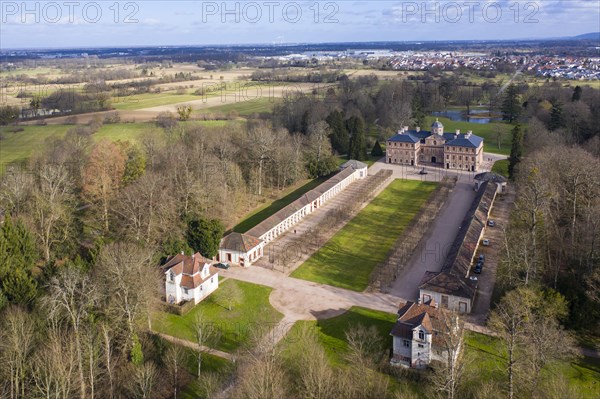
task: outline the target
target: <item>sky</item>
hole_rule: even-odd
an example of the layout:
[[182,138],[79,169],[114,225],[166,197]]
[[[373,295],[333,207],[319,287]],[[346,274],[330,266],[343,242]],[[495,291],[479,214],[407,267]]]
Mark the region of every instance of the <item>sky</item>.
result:
[[471,0],[315,1],[260,0],[256,1],[165,1],[149,0],[127,1],[95,1],[67,0],[29,2],[0,0],[0,49],[21,48],[46,48],[201,45],[220,44],[282,44],[328,42],[468,40],[496,40],[561,37],[600,31],[600,0]]

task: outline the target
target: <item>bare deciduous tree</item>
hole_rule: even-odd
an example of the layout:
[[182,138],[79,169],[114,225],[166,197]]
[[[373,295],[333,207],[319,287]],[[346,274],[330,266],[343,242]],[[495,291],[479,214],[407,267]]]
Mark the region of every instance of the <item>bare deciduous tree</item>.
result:
[[87,274],[73,267],[69,267],[61,270],[58,275],[52,278],[48,287],[48,296],[44,298],[44,304],[48,310],[48,314],[51,322],[57,325],[64,320],[72,329],[76,352],[76,356],[78,369],[78,379],[80,387],[80,397],[84,399],[87,395],[86,379],[84,375],[85,368],[83,348],[83,340],[84,330],[87,324],[91,309],[97,301],[97,293],[96,288]]
[[4,312],[3,317],[2,328],[0,331],[0,365],[1,375],[9,382],[10,388],[10,399],[25,398],[26,378],[28,377],[29,361],[30,357],[35,345],[35,333],[33,321],[31,317],[25,310],[15,307],[11,307]]

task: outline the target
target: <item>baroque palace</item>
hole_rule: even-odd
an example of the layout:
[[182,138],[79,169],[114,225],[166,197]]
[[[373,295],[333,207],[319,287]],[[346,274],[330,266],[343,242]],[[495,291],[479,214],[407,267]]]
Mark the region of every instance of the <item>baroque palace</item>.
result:
[[483,162],[483,138],[475,135],[471,131],[461,134],[459,129],[454,133],[445,133],[443,124],[436,120],[431,127],[431,131],[424,131],[418,127],[414,130],[409,130],[405,127],[392,137],[387,140],[386,153],[386,163],[416,166],[436,166],[451,169],[463,170],[473,172],[478,172]]

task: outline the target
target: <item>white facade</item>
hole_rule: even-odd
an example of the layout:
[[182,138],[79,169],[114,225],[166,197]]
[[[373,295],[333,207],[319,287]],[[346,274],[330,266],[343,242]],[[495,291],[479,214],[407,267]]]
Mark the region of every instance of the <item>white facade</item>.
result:
[[432,332],[428,331],[422,326],[418,326],[412,330],[413,334],[412,339],[393,336],[393,355],[391,361],[392,365],[400,365],[415,368],[425,368],[431,361],[433,356],[432,345]]
[[[267,243],[268,243],[287,231],[302,220],[306,216],[325,204],[350,185],[357,180],[366,178],[368,174],[368,166],[359,162],[360,168],[354,168],[352,165],[347,167],[354,171],[349,174],[324,192],[314,196],[309,203],[305,204],[283,220],[257,237]],[[307,198],[310,193],[315,193],[329,182],[325,182],[319,187],[306,194]],[[247,233],[252,234],[252,229]],[[345,172],[343,170],[340,174]]]
[[165,297],[167,302],[173,304],[178,304],[185,301],[192,301],[196,304],[200,302],[218,288],[219,278],[217,269],[211,267],[210,263],[202,261],[198,266],[199,261],[191,257],[192,267],[184,265],[185,259],[169,268],[165,271]]
[[421,288],[419,292],[420,300],[424,303],[428,303],[432,300],[443,308],[462,313],[470,313],[471,311],[472,302],[471,299],[463,297],[445,294]]
[[238,250],[223,248],[219,248],[218,255],[216,260],[219,262],[223,262],[236,264],[245,267],[249,267],[255,262],[263,255],[264,241],[257,246],[249,251]]

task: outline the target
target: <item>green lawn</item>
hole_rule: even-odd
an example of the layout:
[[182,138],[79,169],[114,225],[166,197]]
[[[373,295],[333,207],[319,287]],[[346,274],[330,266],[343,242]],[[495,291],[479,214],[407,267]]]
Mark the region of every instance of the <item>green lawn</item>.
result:
[[[392,346],[391,330],[398,315],[359,307],[352,307],[345,314],[329,319],[314,321],[299,321],[295,323],[286,336],[279,344],[287,363],[293,364],[297,362],[302,346],[297,344],[302,334],[306,333],[306,326],[310,334],[314,332],[318,341],[322,346],[332,366],[337,367],[347,367],[348,361],[344,358],[349,346],[345,334],[348,330],[361,325],[367,328],[374,326],[377,331],[377,336],[381,341],[381,355],[386,359]],[[405,394],[413,394],[417,397],[427,397],[423,386],[417,382],[409,379],[400,380],[389,375],[384,374],[390,381],[389,392],[401,392]]]
[[[0,142],[0,163],[5,164],[13,162],[25,160],[31,156],[34,151],[43,148],[45,140],[51,138],[62,138],[70,126],[66,125],[48,125],[46,126],[8,126],[0,127],[0,134],[3,138]],[[16,128],[19,129],[23,127],[24,131],[12,133],[11,131]]]
[[[476,135],[484,138],[484,151],[497,154],[510,155],[511,139],[511,133],[513,126],[505,123],[498,122],[494,122],[487,124],[482,124],[470,122],[454,121],[444,117],[438,117],[439,121],[444,125],[445,132],[454,132],[459,128],[462,134],[470,130]],[[437,118],[431,116],[426,118],[426,131]],[[500,135],[500,148],[498,148],[498,140],[497,135],[499,131]]]
[[437,183],[415,181],[395,180],[352,220],[329,240],[324,246],[290,275],[294,277],[357,291],[362,291],[367,288],[371,272],[378,263],[384,261],[390,249],[409,223],[427,200],[436,187]]
[[492,172],[494,172],[508,178],[509,174],[508,175],[509,160],[505,159],[506,160],[500,160],[495,162],[492,168]]
[[283,316],[270,305],[269,298],[272,288],[229,279],[222,283],[220,289],[225,288],[230,284],[238,284],[243,293],[243,298],[239,305],[233,307],[230,311],[215,301],[214,296],[210,296],[192,309],[184,317],[165,312],[160,312],[155,315],[154,327],[156,331],[183,339],[193,341],[195,340],[193,325],[197,314],[201,313],[206,322],[215,323],[222,333],[222,337],[216,349],[231,352],[248,342],[252,329],[257,325],[266,326],[270,323],[277,323]]
[[332,364],[337,365],[342,365],[346,364],[344,357],[347,350],[348,346],[345,336],[345,332],[351,328],[361,325],[366,327],[375,326],[382,341],[382,351],[388,352],[392,345],[392,341],[389,335],[392,328],[397,318],[396,314],[392,314],[359,307],[353,307],[342,315],[329,319],[310,321],[297,321],[283,340],[281,345],[285,348],[293,352],[294,344],[305,326],[309,326],[317,334],[318,340],[323,346],[328,357]]
[[257,113],[264,113],[271,112],[275,104],[276,99],[267,97],[263,98],[259,98],[255,100],[245,101],[236,101],[232,98],[225,98],[223,105],[208,108],[197,111],[198,113],[215,112],[221,112],[226,114],[235,111],[241,116],[248,116]]
[[[467,332],[465,337],[467,362],[466,376],[471,375],[469,383],[475,385],[484,381],[495,381],[503,385],[507,377],[501,372],[504,361],[500,345],[500,341],[496,338],[472,332]],[[572,387],[580,391],[584,398],[600,398],[600,359],[596,359],[584,357],[573,362],[560,362],[549,366],[542,370],[542,379],[549,377],[555,378],[558,374],[566,378]]]
[[[0,165],[16,162],[23,161],[27,159],[36,151],[44,148],[44,144],[47,139],[58,138],[63,138],[67,130],[74,127],[73,125],[59,124],[40,126],[36,125],[6,126],[0,127]],[[144,133],[159,129],[151,122],[140,122],[136,123],[127,123],[105,124],[92,136],[96,141],[104,138],[114,141],[120,140],[125,141],[138,142]],[[218,120],[214,121],[195,121],[181,122],[186,127],[200,126],[211,127],[222,127],[232,123],[239,123],[234,121],[229,121]],[[24,129],[23,131],[13,132],[16,129]],[[1,165],[0,167],[0,174],[3,169]]]
[[272,202],[259,207],[248,214],[233,229],[234,232],[244,233],[246,232],[260,223],[264,220],[302,196],[302,195],[318,186],[325,181],[328,177],[323,177],[308,181],[307,183],[294,190],[293,188],[284,191],[284,196]]

